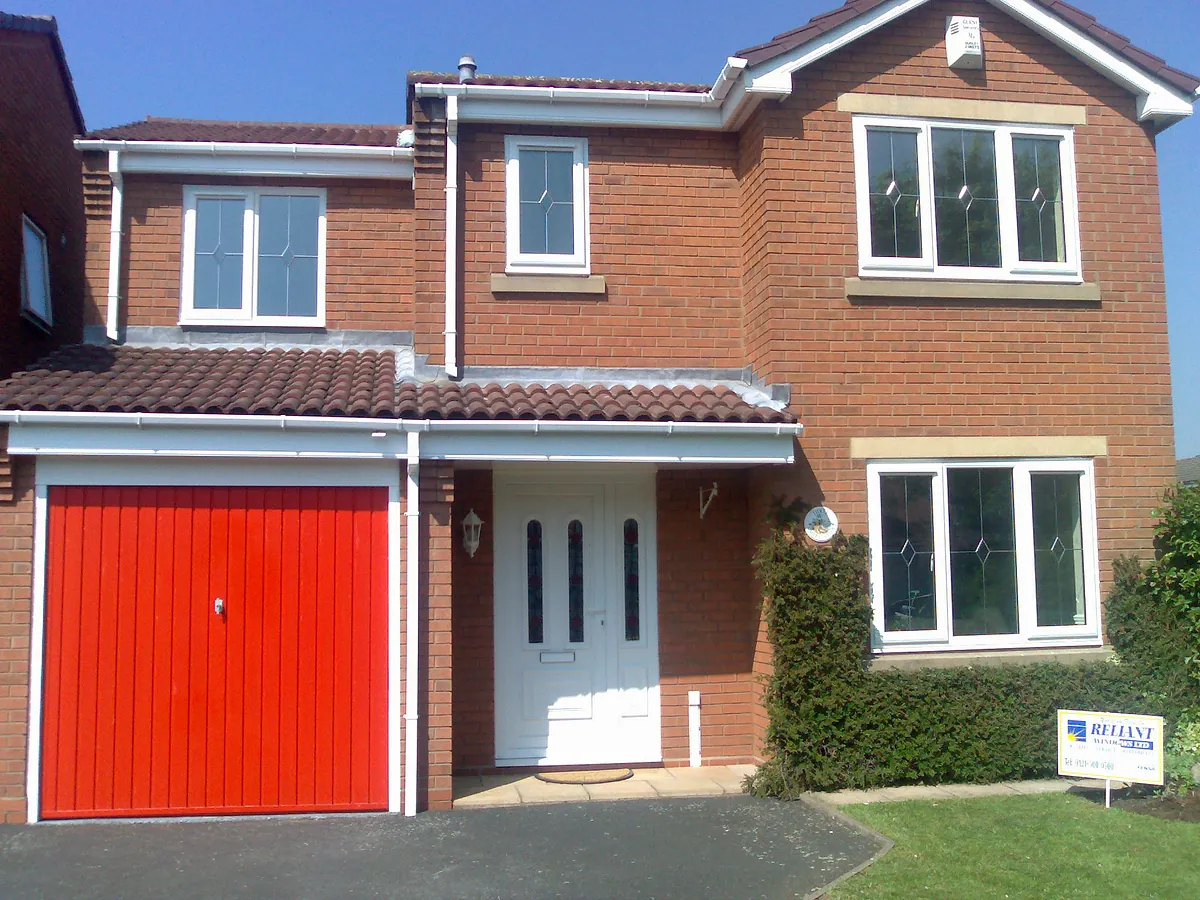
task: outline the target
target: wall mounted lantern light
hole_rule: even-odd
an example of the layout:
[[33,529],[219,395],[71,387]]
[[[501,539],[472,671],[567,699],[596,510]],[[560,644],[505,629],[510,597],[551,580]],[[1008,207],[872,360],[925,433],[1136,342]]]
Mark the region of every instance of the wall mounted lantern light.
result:
[[463,531],[463,547],[472,559],[479,548],[483,522],[472,508],[462,521]]

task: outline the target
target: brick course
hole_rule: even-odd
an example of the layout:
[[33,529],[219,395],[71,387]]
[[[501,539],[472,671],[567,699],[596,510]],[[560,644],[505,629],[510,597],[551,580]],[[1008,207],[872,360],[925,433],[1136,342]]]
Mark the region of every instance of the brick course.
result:
[[0,502],[0,698],[4,701],[0,706],[0,822],[20,823],[26,820],[26,757],[28,733],[29,667],[34,525],[34,464],[29,458],[16,458],[13,462],[13,499]]

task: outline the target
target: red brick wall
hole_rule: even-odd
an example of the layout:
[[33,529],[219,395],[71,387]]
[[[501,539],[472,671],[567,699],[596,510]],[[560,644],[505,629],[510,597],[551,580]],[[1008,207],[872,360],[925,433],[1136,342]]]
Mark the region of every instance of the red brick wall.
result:
[[[453,674],[453,759],[455,769],[491,768],[494,764],[494,699],[495,695],[493,546],[496,524],[493,511],[492,473],[488,470],[458,470],[455,474],[455,503],[453,513],[453,640],[455,659]],[[473,559],[462,547],[461,522],[472,508],[484,522],[480,545]]]
[[[72,145],[76,125],[49,36],[42,34],[0,30],[0,379],[30,363],[61,344],[78,340],[82,331],[84,224],[78,153]],[[28,215],[47,236],[53,326],[49,333],[22,317],[20,279],[23,240],[22,215]]]
[[[298,185],[327,188],[326,328],[333,329],[404,330],[413,328],[413,192],[408,182],[352,180],[297,180],[126,175],[124,179],[125,238],[122,267],[122,325],[175,325],[179,322],[182,239],[182,192],[185,184]],[[88,232],[88,282],[92,298],[90,324],[103,322],[107,291],[111,189],[107,175],[94,174],[107,168],[102,154],[88,154],[85,177],[89,201]]]
[[429,461],[422,465],[420,475],[420,497],[423,544],[421,561],[422,623],[420,670],[421,684],[420,734],[421,738],[419,774],[418,806],[423,809],[449,809],[452,804],[452,672],[454,655],[452,645],[452,567],[454,472],[451,464]]
[[[849,458],[849,441],[854,436],[935,435],[1107,435],[1110,455],[1096,463],[1102,569],[1107,583],[1112,557],[1123,552],[1149,553],[1154,500],[1173,476],[1173,434],[1156,158],[1153,138],[1135,119],[1134,98],[984,1],[936,1],[806,70],[791,100],[763,107],[743,138],[742,179],[747,228],[742,244],[759,262],[747,280],[748,359],[763,377],[793,384],[793,408],[805,423],[801,459],[789,476],[761,489],[831,503],[847,530],[866,529],[865,464]],[[1088,109],[1088,123],[1076,129],[1084,276],[1103,292],[1100,305],[986,302],[848,302],[843,279],[858,275],[850,114],[836,111],[837,95],[848,91],[1082,105]],[[946,14],[980,15],[984,30],[986,71],[960,74],[947,68],[944,45]],[[813,190],[811,199],[796,198],[800,186]],[[749,142],[753,131],[761,132],[761,148]]]
[[26,797],[25,786],[28,731],[30,626],[31,621],[34,499],[34,466],[29,458],[15,458],[12,463],[14,485],[13,500],[0,501],[0,822],[24,822],[26,818]]
[[[752,762],[757,752],[753,724],[756,691],[753,674],[761,604],[752,577],[748,536],[750,532],[748,477],[745,471],[723,469],[715,470],[662,470],[657,477],[659,643],[663,726],[663,755],[666,765],[687,765],[689,754],[687,691],[701,690],[701,730],[702,758],[704,765]],[[703,519],[699,518],[699,490],[719,484],[719,492]]]
[[[463,208],[462,354],[467,365],[742,366],[738,186],[735,175],[738,147],[736,135],[668,131],[461,126],[460,131]],[[505,270],[504,134],[523,133],[587,136],[588,140],[592,273],[606,277],[606,295],[492,295],[488,276]]]

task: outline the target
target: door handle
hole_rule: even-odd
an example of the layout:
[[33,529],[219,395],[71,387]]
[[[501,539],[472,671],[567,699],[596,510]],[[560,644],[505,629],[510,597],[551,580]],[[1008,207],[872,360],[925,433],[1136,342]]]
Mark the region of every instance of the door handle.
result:
[[226,605],[224,600],[219,596],[215,598],[214,605],[214,613],[219,616],[224,616],[226,609]]

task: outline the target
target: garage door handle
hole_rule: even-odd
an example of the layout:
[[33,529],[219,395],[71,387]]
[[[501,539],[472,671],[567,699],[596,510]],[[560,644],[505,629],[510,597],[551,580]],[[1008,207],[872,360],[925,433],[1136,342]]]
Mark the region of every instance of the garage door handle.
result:
[[224,616],[226,609],[225,602],[221,597],[217,597],[214,602],[214,613],[219,616]]

